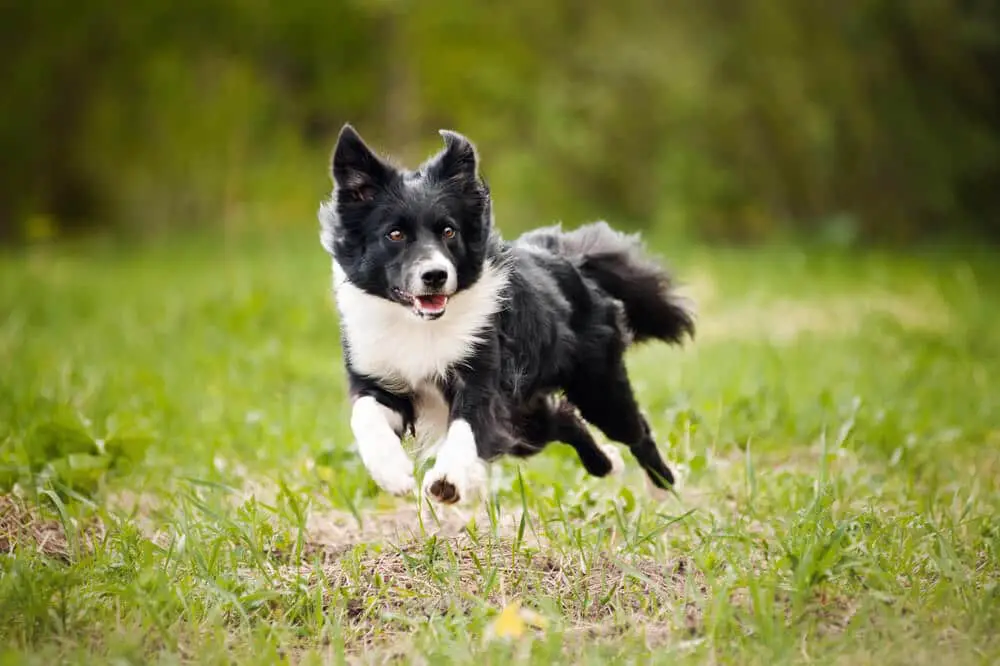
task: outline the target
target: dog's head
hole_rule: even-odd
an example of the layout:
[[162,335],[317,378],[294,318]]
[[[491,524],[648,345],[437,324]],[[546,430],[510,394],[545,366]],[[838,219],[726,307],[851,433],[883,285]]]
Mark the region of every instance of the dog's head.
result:
[[425,319],[436,319],[444,314],[450,297],[475,283],[482,272],[493,227],[489,190],[479,175],[476,150],[469,140],[457,133],[441,130],[446,147],[413,171],[397,168],[375,154],[350,125],[343,126],[332,156],[333,197],[321,207],[322,243],[352,284],[370,294],[393,301]]

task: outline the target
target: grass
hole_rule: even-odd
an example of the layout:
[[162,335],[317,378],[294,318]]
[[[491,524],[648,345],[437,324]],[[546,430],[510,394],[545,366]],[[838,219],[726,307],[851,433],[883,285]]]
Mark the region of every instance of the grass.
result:
[[629,362],[641,398],[681,480],[675,496],[654,495],[633,463],[621,479],[587,478],[568,447],[554,446],[528,463],[499,463],[489,504],[475,511],[443,510],[378,494],[352,450],[335,318],[328,296],[328,265],[310,232],[299,237],[220,242],[205,238],[123,248],[88,246],[44,247],[0,258],[0,635],[0,663],[338,663],[346,662],[501,663],[514,659],[538,663],[996,663],[1000,658],[1000,393],[995,389],[1000,370],[1000,268],[989,253],[843,254],[787,248],[712,251],[683,248],[669,254],[700,305],[700,339],[685,350],[651,346],[632,351]]

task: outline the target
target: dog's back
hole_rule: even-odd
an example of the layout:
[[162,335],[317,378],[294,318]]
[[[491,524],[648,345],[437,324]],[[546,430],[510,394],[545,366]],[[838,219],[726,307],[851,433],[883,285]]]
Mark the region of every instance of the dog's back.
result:
[[638,236],[620,233],[601,220],[565,233],[559,226],[546,227],[528,232],[517,239],[516,244],[539,247],[568,260],[584,275],[610,296],[623,304],[628,326],[635,342],[656,339],[679,344],[685,335],[694,336],[695,325],[692,313],[674,291],[672,281],[665,269],[645,256]]

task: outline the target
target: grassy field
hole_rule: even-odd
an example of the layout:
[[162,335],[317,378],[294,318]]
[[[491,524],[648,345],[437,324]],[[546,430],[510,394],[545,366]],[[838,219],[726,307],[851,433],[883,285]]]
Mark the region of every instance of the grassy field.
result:
[[675,495],[655,496],[633,463],[622,477],[603,480],[586,477],[569,447],[555,445],[529,463],[496,465],[492,499],[480,510],[438,510],[378,494],[353,451],[326,260],[311,230],[293,239],[161,241],[143,248],[38,248],[0,262],[0,663],[324,663],[401,661],[423,663],[728,663],[959,664],[1000,662],[1000,308],[1000,263],[987,253],[840,254],[790,249],[718,250],[683,248],[667,252],[700,307],[700,333],[685,350],[650,345],[628,357],[638,391],[680,481]]

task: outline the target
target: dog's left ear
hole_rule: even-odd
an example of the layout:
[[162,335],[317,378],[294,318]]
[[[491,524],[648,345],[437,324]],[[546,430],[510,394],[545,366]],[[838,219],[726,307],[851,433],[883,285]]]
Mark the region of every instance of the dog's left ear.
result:
[[443,138],[446,145],[444,150],[434,158],[428,169],[438,180],[451,180],[455,179],[475,182],[478,177],[478,157],[474,145],[464,136],[456,132],[442,129],[438,132]]
[[354,202],[367,202],[372,200],[380,189],[384,188],[391,179],[393,170],[371,150],[354,128],[349,124],[345,124],[340,132],[331,160],[331,174],[338,191],[338,196]]

